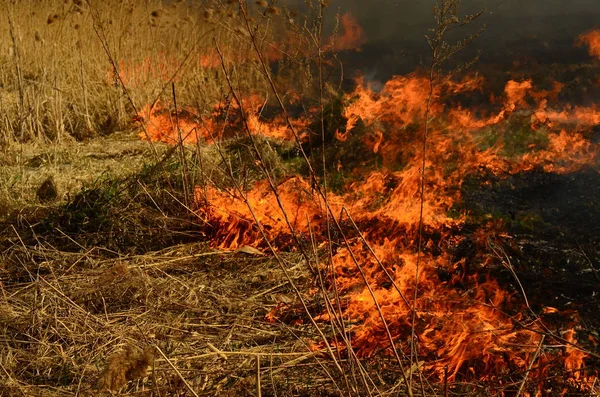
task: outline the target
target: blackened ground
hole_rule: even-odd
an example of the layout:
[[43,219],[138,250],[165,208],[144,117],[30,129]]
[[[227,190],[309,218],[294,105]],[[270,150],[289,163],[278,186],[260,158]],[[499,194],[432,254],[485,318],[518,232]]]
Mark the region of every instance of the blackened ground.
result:
[[[471,230],[490,220],[501,221],[511,238],[502,240],[501,247],[507,255],[524,289],[530,304],[534,310],[548,305],[563,310],[574,309],[579,312],[584,323],[594,329],[600,329],[600,172],[591,168],[564,175],[535,171],[525,172],[502,178],[483,176],[473,177],[463,188],[464,205],[470,212],[473,222]],[[500,266],[495,272],[499,280],[507,287],[522,295],[514,276],[504,267]],[[462,248],[463,255],[468,256],[469,249]]]

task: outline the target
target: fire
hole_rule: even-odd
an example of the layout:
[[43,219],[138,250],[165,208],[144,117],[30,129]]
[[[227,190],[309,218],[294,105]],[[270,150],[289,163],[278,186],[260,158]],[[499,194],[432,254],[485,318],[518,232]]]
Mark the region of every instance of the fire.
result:
[[309,184],[303,178],[292,178],[279,185],[278,194],[283,206],[284,211],[279,207],[277,198],[270,189],[266,180],[259,183],[243,198],[235,190],[223,191],[210,187],[207,192],[200,188],[196,189],[196,198],[198,202],[207,202],[211,205],[201,208],[198,215],[208,220],[214,229],[216,234],[214,238],[219,247],[228,249],[237,248],[245,245],[264,246],[264,239],[246,202],[251,203],[256,220],[261,224],[268,239],[278,241],[278,247],[285,248],[293,243],[287,222],[296,230],[307,234],[310,224],[318,225],[323,203],[316,199]]
[[531,81],[527,80],[522,82],[517,82],[511,79],[506,85],[505,92],[507,99],[505,106],[506,111],[512,112],[516,109],[517,105],[521,105],[524,104],[524,100],[529,90],[531,90],[533,86]]
[[340,19],[341,26],[343,32],[341,36],[331,39],[333,42],[333,46],[336,51],[352,50],[357,48],[366,43],[366,37],[364,31],[355,18],[349,13],[345,13]]
[[549,141],[548,148],[534,153],[529,153],[524,155],[521,163],[521,169],[532,169],[537,166],[542,166],[545,172],[566,173],[575,171],[593,163],[598,155],[597,147],[593,145],[580,134],[569,134],[563,129],[558,134],[554,133],[548,135]]
[[[419,347],[427,369],[442,379],[446,367],[451,380],[469,373],[490,376],[510,366],[524,371],[532,359],[540,341],[540,334],[515,326],[523,319],[506,316],[517,303],[512,295],[503,291],[496,281],[462,271],[463,262],[454,263],[446,248],[460,243],[461,237],[453,237],[453,231],[461,229],[465,215],[450,217],[447,213],[460,198],[460,185],[472,169],[483,168],[498,175],[539,168],[547,172],[567,173],[579,169],[598,160],[598,147],[583,137],[578,131],[564,128],[568,121],[577,120],[581,124],[592,125],[596,118],[587,115],[592,109],[553,110],[548,103],[561,88],[560,83],[548,92],[536,91],[531,81],[508,81],[504,93],[504,103],[499,113],[480,118],[468,110],[457,109],[447,112],[440,98],[447,92],[480,90],[483,83],[479,78],[477,82],[450,83],[434,89],[431,111],[438,119],[432,126],[426,164],[427,185],[423,215],[426,235],[435,231],[441,235],[436,239],[427,237],[419,271],[417,311]],[[380,93],[373,93],[359,80],[355,92],[348,95],[345,115],[348,120],[345,133],[335,135],[342,141],[361,128],[374,128],[372,151],[381,154],[389,167],[401,161],[403,169],[374,171],[348,187],[345,195],[328,194],[327,200],[332,212],[344,220],[343,207],[351,214],[377,256],[377,260],[358,238],[349,239],[350,246],[338,248],[333,257],[333,267],[337,285],[346,302],[343,315],[358,322],[351,328],[353,345],[360,356],[369,356],[380,350],[386,337],[381,315],[385,318],[401,349],[408,348],[402,337],[410,335],[412,304],[406,297],[413,297],[416,266],[415,247],[420,210],[419,199],[420,164],[419,137],[410,127],[425,116],[424,104],[429,94],[427,79],[416,74],[396,77],[388,82]],[[325,203],[304,179],[296,176],[277,186],[279,199],[285,211],[281,210],[276,196],[266,182],[257,183],[243,198],[235,191],[225,192],[209,187],[205,205],[198,213],[216,229],[214,240],[220,248],[234,248],[244,245],[265,246],[265,241],[254,221],[255,216],[269,240],[275,242],[279,250],[295,246],[287,222],[300,236],[315,235],[319,244],[325,244]],[[503,153],[505,143],[500,136],[497,147],[482,148],[481,130],[505,125],[513,114],[528,114],[532,133],[543,127],[548,131],[545,147],[508,157]],[[565,367],[580,369],[586,357],[574,348],[568,351]],[[357,259],[370,287],[365,286],[353,257]],[[442,270],[454,276],[441,282],[438,273]],[[496,229],[482,228],[482,241]],[[534,321],[528,326],[541,329],[539,323]],[[374,299],[378,301],[382,314],[378,313]],[[248,210],[248,203],[254,209],[254,216]],[[199,200],[205,190],[198,190]]]
[[573,372],[573,377],[578,380],[581,376],[580,371],[582,367],[587,354],[578,349],[574,348],[573,345],[575,345],[577,341],[575,338],[575,329],[570,329],[565,332],[564,339],[570,344],[565,347],[565,369]]
[[[139,134],[140,139],[149,139],[156,142],[173,143],[181,141],[186,144],[196,143],[200,139],[210,143],[218,139],[235,135],[243,135],[246,124],[251,134],[286,140],[294,139],[293,135],[283,117],[279,116],[268,122],[261,117],[261,110],[266,102],[258,95],[252,95],[241,99],[242,110],[235,102],[221,102],[214,105],[211,114],[203,119],[193,108],[178,109],[178,113],[165,109],[158,101],[154,106],[148,105],[143,107],[136,118],[144,127]],[[299,119],[291,119],[292,124],[302,137],[306,135],[303,131],[307,128],[307,120]],[[245,118],[245,124],[241,118],[242,113]],[[235,131],[231,131],[233,124]]]
[[[542,319],[518,315],[522,303],[514,295],[503,290],[498,282],[485,274],[486,265],[492,262],[489,240],[509,240],[500,223],[490,222],[473,232],[476,256],[471,264],[453,258],[452,250],[467,238],[460,232],[468,214],[450,212],[461,199],[461,188],[469,175],[483,171],[500,177],[530,170],[567,174],[599,162],[599,146],[584,135],[600,122],[600,112],[595,106],[581,107],[560,104],[557,99],[564,85],[556,81],[549,90],[538,90],[530,79],[507,81],[501,98],[492,110],[448,105],[455,94],[484,93],[485,81],[481,76],[468,76],[457,82],[449,81],[431,87],[426,76],[415,73],[390,79],[380,92],[374,92],[359,78],[355,90],[344,98],[345,131],[335,131],[335,139],[345,143],[355,134],[363,134],[361,139],[369,151],[381,157],[382,167],[368,172],[358,169],[347,170],[357,176],[341,193],[326,192],[326,202],[309,181],[299,175],[277,184],[275,193],[268,180],[257,182],[248,190],[201,187],[196,188],[197,214],[210,224],[212,243],[223,249],[235,249],[247,245],[265,249],[267,238],[277,250],[294,249],[308,241],[316,246],[335,245],[329,277],[335,281],[343,300],[343,317],[349,319],[353,347],[359,356],[370,356],[379,351],[389,351],[383,316],[399,350],[409,351],[413,312],[416,316],[417,345],[427,371],[443,380],[446,367],[449,380],[471,377],[495,377],[513,367],[524,372],[535,358],[544,328]],[[251,134],[292,141],[293,136],[282,118],[266,119],[263,115],[265,100],[255,94],[243,99],[241,105],[217,103],[208,117],[200,118],[190,110],[176,114],[158,106],[144,108],[140,115],[152,140],[176,142],[180,135],[186,144],[201,138],[208,142],[244,132],[246,125]],[[562,365],[577,380],[588,356],[577,349],[574,330],[564,331],[564,339],[572,343],[564,349]],[[361,237],[350,227],[345,240],[328,241],[327,214],[330,210],[340,224],[348,225],[348,213],[361,231]],[[349,16],[341,19],[346,33],[338,49],[360,44],[362,33]],[[423,118],[430,117],[425,169],[421,171]],[[417,239],[421,211],[423,216],[423,243],[417,285]],[[291,120],[299,133],[306,135],[311,119]],[[542,373],[555,357],[545,352],[539,359]],[[268,321],[274,321],[282,307],[268,313]],[[426,178],[425,192],[420,192],[422,171]],[[225,108],[235,117],[223,117]],[[557,311],[549,307],[542,316]],[[346,166],[337,163],[338,171]]]
[[593,30],[579,36],[578,41],[583,44],[587,45],[589,48],[589,55],[600,59],[600,30]]
[[208,131],[192,120],[194,114],[187,111],[176,113],[163,108],[159,101],[154,106],[150,105],[144,106],[139,112],[137,120],[141,122],[144,126],[143,130],[138,134],[141,139],[149,139],[153,141],[174,144],[180,141],[187,144],[197,142],[200,137],[208,141],[213,140]]
[[[184,61],[190,67],[204,69],[217,69],[221,67],[221,59],[215,50],[196,53],[187,60],[182,59],[163,53],[158,53],[155,57],[135,61],[122,59],[117,62],[117,69],[123,83],[129,88],[142,87],[151,81],[177,81],[181,78],[178,74]],[[356,49],[367,42],[364,31],[358,22],[349,12],[340,17],[342,34],[338,37],[328,38],[332,44],[326,50],[344,51]],[[244,38],[238,44],[246,50],[228,51],[223,55],[226,64],[231,65],[246,64],[257,60],[256,54],[249,45],[247,34],[242,28],[235,31]],[[282,59],[286,47],[298,40],[292,35],[282,35],[277,42],[265,44],[261,50],[263,57],[269,62],[274,62]],[[107,73],[107,81],[110,83],[114,82],[115,77],[112,70]]]

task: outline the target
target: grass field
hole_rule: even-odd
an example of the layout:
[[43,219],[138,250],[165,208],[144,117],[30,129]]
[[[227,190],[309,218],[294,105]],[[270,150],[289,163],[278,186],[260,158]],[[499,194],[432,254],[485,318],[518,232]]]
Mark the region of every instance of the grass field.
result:
[[[266,88],[256,63],[257,59],[234,4],[145,1],[28,1],[6,4],[6,17],[0,25],[1,134],[0,139],[0,213],[2,221],[2,246],[0,324],[2,331],[0,395],[54,396],[67,395],[237,395],[328,394],[331,380],[319,349],[309,349],[304,340],[315,332],[299,322],[297,327],[265,321],[265,315],[283,302],[293,303],[298,299],[272,257],[252,251],[218,250],[207,245],[206,226],[191,215],[185,185],[189,174],[212,182],[225,172],[214,150],[197,148],[188,153],[170,150],[170,146],[141,140],[137,111],[159,101],[162,108],[175,109],[175,101],[200,116],[229,95],[216,48],[223,53],[228,74],[239,91],[252,92]],[[269,61],[283,57],[270,48],[271,37],[281,26],[280,9],[257,3],[256,19]],[[310,286],[310,276],[298,253],[282,254],[289,276],[303,290]],[[47,200],[40,197],[39,188],[50,177],[58,194]],[[278,79],[286,79],[285,64],[280,62]],[[202,157],[201,172],[189,166]],[[279,44],[280,51],[293,49]],[[235,161],[239,148],[231,152]]]
[[[559,101],[564,84],[542,79],[544,89],[527,79],[491,82],[468,72],[447,79],[435,69],[394,77],[374,93],[362,78],[352,86],[336,53],[360,50],[366,39],[355,19],[327,8],[327,2],[308,2],[305,15],[276,2],[201,1],[26,0],[5,3],[0,28],[0,284],[0,396],[328,396],[591,395],[597,392],[597,315],[593,263],[598,257],[594,198],[600,160],[595,106],[574,107]],[[486,108],[471,108],[491,85],[498,88]],[[461,25],[453,11],[436,22]],[[555,184],[571,195],[566,202],[553,194]],[[578,84],[569,86],[570,95],[579,96]],[[584,65],[592,82],[596,67]],[[438,45],[452,55],[441,34]],[[578,235],[575,242],[562,237]]]

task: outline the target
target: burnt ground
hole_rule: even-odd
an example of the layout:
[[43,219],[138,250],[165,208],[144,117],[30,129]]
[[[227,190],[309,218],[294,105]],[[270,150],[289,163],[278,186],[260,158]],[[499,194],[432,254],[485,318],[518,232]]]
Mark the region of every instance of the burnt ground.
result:
[[[600,327],[600,223],[600,171],[590,168],[572,173],[562,175],[537,171],[530,171],[502,177],[474,177],[463,186],[464,206],[469,209],[473,220],[480,224],[484,220],[494,220],[502,224],[512,238],[503,240],[502,245],[521,283],[533,310],[537,312],[546,305],[562,310],[574,309],[579,312],[584,328],[596,335]],[[522,295],[515,279],[505,267],[494,270],[499,281],[510,290]]]

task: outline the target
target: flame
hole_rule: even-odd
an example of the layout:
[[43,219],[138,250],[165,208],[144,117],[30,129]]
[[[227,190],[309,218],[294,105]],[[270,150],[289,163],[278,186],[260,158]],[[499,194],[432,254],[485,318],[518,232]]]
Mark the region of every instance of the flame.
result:
[[577,133],[569,134],[565,130],[561,130],[559,134],[553,133],[549,134],[549,143],[547,149],[532,153],[528,153],[524,155],[520,166],[521,170],[529,170],[541,165],[545,172],[551,172],[563,174],[575,171],[585,166],[594,162],[598,154],[597,148],[592,145],[588,140],[584,139],[582,135]]
[[[419,271],[419,296],[416,304],[418,344],[428,370],[442,379],[446,367],[450,381],[473,373],[479,377],[496,376],[509,367],[526,370],[538,347],[542,325],[538,320],[529,323],[529,330],[517,326],[522,318],[505,315],[519,305],[495,280],[464,271],[465,262],[454,262],[445,247],[458,245],[463,237],[455,237],[465,221],[464,213],[449,217],[449,211],[460,198],[460,186],[471,170],[483,168],[499,176],[537,168],[547,172],[568,173],[598,161],[598,146],[585,139],[578,130],[584,125],[593,126],[597,116],[593,108],[552,108],[562,85],[558,83],[549,91],[536,90],[531,80],[506,82],[502,107],[498,112],[482,117],[469,109],[446,109],[442,96],[482,89],[484,82],[480,77],[472,77],[460,82],[449,82],[432,90],[431,114],[437,116],[430,126],[426,166],[427,188],[424,193],[423,221],[426,236],[438,232],[439,238],[426,237]],[[360,239],[352,238],[333,254],[333,271],[339,291],[346,301],[342,315],[356,322],[351,329],[354,348],[359,356],[370,356],[381,350],[386,337],[383,316],[400,349],[408,349],[404,337],[411,334],[412,302],[405,298],[414,296],[416,265],[415,249],[420,211],[421,137],[413,128],[424,118],[430,87],[426,78],[414,73],[390,79],[379,93],[372,92],[360,79],[355,90],[345,98],[346,132],[336,134],[337,140],[346,140],[359,129],[373,129],[372,139],[365,142],[384,159],[385,168],[371,172],[349,185],[343,195],[327,193],[327,201],[333,214],[340,214],[339,223],[344,221],[344,208],[352,215],[378,259],[373,256]],[[325,203],[306,180],[296,177],[277,185],[277,196],[266,181],[258,183],[242,197],[235,191],[224,191],[213,188],[197,191],[198,201],[211,203],[200,207],[198,214],[213,226],[213,240],[220,248],[234,248],[246,245],[265,247],[264,237],[254,221],[256,217],[268,239],[279,249],[293,248],[296,243],[289,231],[288,222],[299,236],[313,235],[317,244],[326,244]],[[495,146],[484,148],[481,135],[491,127],[498,130],[507,129],[511,118],[524,115],[532,134],[547,131],[545,145],[508,157],[504,152],[507,144],[501,135]],[[507,238],[500,226],[488,225],[479,229],[480,252],[486,252],[488,237]],[[577,348],[566,350],[564,366],[572,370],[581,369],[586,358]],[[440,281],[439,271],[452,275],[447,281]],[[370,287],[366,288],[355,258]],[[258,132],[266,124],[257,118]],[[578,124],[578,128],[567,130],[569,122]],[[399,163],[403,164],[400,170],[392,170]],[[382,309],[379,314],[374,298]],[[491,259],[482,258],[482,264]]]
[[[224,132],[230,135],[244,134],[246,124],[252,134],[287,140],[295,139],[292,132],[283,116],[279,116],[267,122],[261,115],[261,110],[266,102],[258,95],[252,95],[241,99],[242,110],[236,103],[227,103],[221,102],[214,105],[211,114],[207,117],[203,118],[192,108],[181,109],[177,114],[166,109],[158,101],[154,106],[146,105],[139,112],[135,120],[141,123],[143,127],[139,134],[140,139],[148,139],[152,141],[172,144],[182,140],[184,144],[194,144],[201,138],[205,141],[211,143],[221,138]],[[291,118],[290,122],[301,138],[306,135],[304,131],[308,125],[308,120]],[[241,119],[242,112],[245,118],[244,124]],[[232,123],[235,131],[231,131]]]
[[569,344],[565,346],[565,359],[564,363],[565,369],[572,372],[575,379],[579,379],[581,375],[580,371],[584,364],[584,360],[587,356],[587,354],[578,349],[574,347],[577,341],[575,338],[575,329],[569,329],[564,333],[564,338]]
[[524,100],[529,90],[531,90],[533,86],[530,80],[526,80],[522,82],[517,82],[511,79],[506,85],[505,92],[507,99],[505,103],[505,110],[511,112],[512,112],[516,109],[517,105],[521,105],[524,104]]
[[[361,358],[389,349],[383,315],[398,350],[409,351],[413,312],[416,316],[416,340],[427,371],[442,380],[446,369],[450,380],[473,377],[490,378],[507,372],[511,367],[525,372],[535,358],[544,328],[542,319],[529,319],[519,313],[520,301],[483,270],[491,262],[489,240],[509,240],[501,222],[490,222],[473,232],[476,256],[472,263],[454,259],[451,250],[465,240],[461,231],[468,214],[450,212],[461,199],[461,187],[472,172],[485,171],[500,177],[530,170],[567,174],[599,162],[599,145],[585,138],[587,133],[600,122],[600,111],[596,106],[580,107],[562,104],[557,100],[564,85],[556,81],[549,90],[538,90],[530,79],[507,81],[499,101],[491,100],[493,107],[463,107],[452,104],[453,95],[485,92],[486,80],[477,74],[431,86],[427,77],[416,73],[391,78],[378,93],[358,78],[355,90],[344,97],[346,125],[333,135],[341,143],[360,133],[362,144],[382,159],[382,167],[373,171],[349,170],[356,176],[341,193],[326,192],[326,202],[307,179],[297,176],[281,182],[259,181],[246,191],[209,186],[196,188],[197,215],[210,224],[212,244],[226,250],[249,246],[265,249],[268,239],[277,250],[295,249],[301,244],[335,245],[330,270],[343,301],[343,317],[351,320],[352,347]],[[231,103],[216,103],[209,116],[202,118],[189,109],[176,114],[158,105],[142,109],[139,115],[153,141],[176,142],[181,135],[188,144],[202,137],[207,143],[247,129],[253,134],[288,140],[294,138],[283,117],[263,118],[264,98],[254,94],[241,100],[241,107]],[[574,329],[564,331],[564,339],[571,343],[563,349],[561,366],[572,373],[573,380],[586,380],[582,370],[588,356],[577,349]],[[329,239],[328,210],[340,224],[349,224],[348,213],[361,231],[361,238],[352,228],[334,244]],[[337,49],[355,47],[363,35],[349,16],[341,19],[346,32]],[[423,218],[423,245],[417,274],[417,245],[420,214]],[[541,377],[556,357],[544,352],[539,358]],[[294,127],[304,135],[310,126],[310,118],[291,120]],[[428,144],[422,171],[424,118],[428,116]],[[265,317],[274,322],[288,306],[280,305]],[[421,192],[421,172],[425,172],[426,189]],[[553,308],[545,308],[541,317],[558,312]]]
[[[296,177],[288,180],[278,186],[278,196],[274,194],[267,181],[260,182],[244,197],[240,197],[239,193],[234,190],[224,191],[211,187],[206,191],[200,188],[196,189],[196,202],[209,202],[209,206],[199,208],[198,215],[209,221],[215,231],[214,241],[218,241],[221,248],[234,249],[245,245],[258,246],[264,245],[264,238],[257,226],[255,220],[260,223],[265,234],[270,240],[278,240],[278,248],[289,247],[293,242],[289,229],[288,224],[299,232],[307,233],[311,224],[320,225],[320,218],[323,213],[323,203],[314,194],[309,184],[304,179]],[[249,208],[247,203],[252,203],[253,213]],[[284,212],[279,206],[278,202],[283,203]]]
[[186,144],[195,143],[201,137],[208,141],[212,141],[212,138],[205,129],[200,127],[198,123],[192,121],[193,114],[187,111],[183,111],[177,114],[168,110],[163,108],[159,101],[153,105],[145,105],[138,113],[137,121],[141,122],[145,126],[139,134],[140,139],[149,139],[156,142],[164,142],[170,144],[174,144],[181,141]]
[[578,41],[579,43],[587,45],[589,49],[589,55],[600,59],[600,30],[593,30],[583,34],[579,36]]
[[331,39],[333,42],[333,48],[337,51],[352,50],[357,48],[366,43],[366,37],[364,31],[355,18],[349,13],[347,13],[341,16],[340,22],[343,33],[341,36]]

